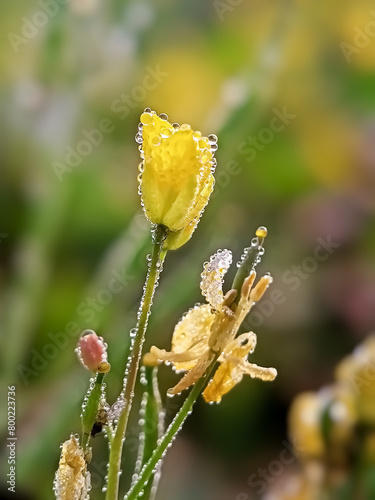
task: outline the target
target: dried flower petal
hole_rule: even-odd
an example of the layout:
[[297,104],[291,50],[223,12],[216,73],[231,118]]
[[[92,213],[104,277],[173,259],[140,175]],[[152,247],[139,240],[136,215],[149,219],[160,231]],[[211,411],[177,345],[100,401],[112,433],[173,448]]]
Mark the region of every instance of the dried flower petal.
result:
[[57,500],[88,500],[89,497],[88,492],[91,488],[90,483],[90,474],[87,470],[87,466],[83,449],[79,445],[78,440],[72,435],[69,440],[65,441],[62,446],[61,456],[59,463],[59,467],[56,473],[54,483],[54,492]]
[[193,308],[185,315],[175,327],[172,339],[172,348],[170,352],[152,347],[150,353],[155,358],[165,361],[172,362],[176,370],[189,370],[194,367],[199,357],[207,350],[210,331],[214,316],[211,311],[211,307],[205,304]]
[[246,359],[249,353],[254,351],[256,344],[256,336],[252,331],[239,336],[227,345],[222,356],[219,359],[220,365],[211,381],[202,394],[206,402],[217,402],[221,401],[222,396],[228,392],[238,383],[242,380],[244,374],[248,374],[253,378],[259,378],[265,381],[272,380],[276,377],[277,373],[274,368],[268,368],[258,367],[257,365],[248,363]]
[[201,275],[202,279],[200,285],[203,296],[205,296],[207,302],[211,304],[215,309],[219,308],[223,300],[223,290],[222,292],[223,279],[232,262],[232,253],[228,250],[218,250],[215,254],[210,257],[210,261],[204,265],[204,269]]
[[[266,381],[274,380],[278,372],[273,368],[266,368],[247,362],[247,355],[253,352],[256,344],[256,335],[252,332],[240,335],[236,338],[239,329],[254,303],[261,298],[268,286],[272,281],[271,276],[267,275],[260,279],[256,286],[252,288],[256,275],[252,269],[249,276],[243,280],[238,302],[234,301],[238,296],[238,289],[230,289],[224,297],[222,288],[223,278],[232,261],[232,253],[228,250],[219,250],[204,266],[201,284],[202,294],[206,297],[208,304],[195,307],[179,322],[175,328],[172,341],[172,348],[170,352],[153,346],[146,360],[155,363],[162,361],[173,364],[177,370],[189,370],[176,386],[167,392],[171,395],[176,394],[196,383],[205,374],[207,369],[216,358],[221,364],[203,393],[205,400],[209,402],[219,402],[223,396],[241,380],[244,374]],[[260,237],[264,237],[265,229],[260,227]]]

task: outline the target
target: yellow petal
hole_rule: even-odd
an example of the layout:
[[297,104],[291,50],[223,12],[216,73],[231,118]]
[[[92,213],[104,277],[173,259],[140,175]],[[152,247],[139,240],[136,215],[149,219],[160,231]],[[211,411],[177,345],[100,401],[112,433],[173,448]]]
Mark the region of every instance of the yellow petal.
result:
[[265,381],[273,380],[277,374],[275,368],[264,368],[247,362],[246,358],[249,353],[253,351],[256,345],[256,335],[252,332],[242,334],[228,344],[224,350],[224,354],[219,359],[220,365],[211,381],[202,394],[206,402],[220,402],[223,395],[230,391],[234,386],[242,380],[244,374],[248,374],[253,378],[258,378]]
[[[203,353],[208,346],[208,341],[210,334],[211,326],[214,320],[214,316],[209,305],[205,304],[193,308],[185,315],[175,327],[172,339],[172,353],[182,353],[186,351],[194,351],[198,357]],[[186,362],[177,362],[173,364],[177,370],[190,370],[196,363],[196,361],[188,361]]]
[[155,360],[165,361],[172,362],[174,365],[187,362],[188,361],[194,361],[194,362],[198,359],[200,355],[200,351],[191,350],[187,350],[179,353],[173,352],[169,352],[163,349],[160,349],[152,345],[150,352],[147,356],[146,361],[151,362],[155,362]]
[[178,231],[170,232],[167,236],[164,242],[163,246],[164,250],[176,250],[182,246],[190,239],[198,224],[200,218],[198,218],[186,226],[182,229]]
[[254,350],[256,346],[257,338],[256,334],[252,332],[248,332],[240,335],[229,343],[226,347],[224,351],[225,354],[234,357],[241,359],[245,357]]
[[149,112],[141,114],[142,130],[142,139],[143,171],[140,177],[140,186],[143,205],[146,216],[154,223],[164,225],[172,231],[179,231],[199,217],[208,200],[213,188],[214,179],[211,172],[214,162],[210,144],[207,138],[202,137],[188,126],[174,127],[165,119],[161,118],[154,112]]
[[223,279],[232,262],[232,253],[228,250],[218,250],[215,254],[210,257],[210,261],[204,265],[204,269],[201,275],[202,279],[200,285],[203,296],[205,296],[206,300],[216,309],[218,309],[222,303],[223,299],[223,290],[222,292]]
[[214,355],[211,351],[207,350],[204,355],[201,356],[195,364],[192,369],[190,369],[178,383],[176,386],[168,390],[168,394],[172,395],[181,393],[181,392],[197,382],[205,373],[208,367],[213,359]]
[[214,377],[203,392],[203,396],[206,402],[220,402],[223,396],[232,389],[235,385],[241,381],[243,377],[243,373],[236,363],[225,361],[220,364],[220,365],[216,371]]
[[271,367],[269,368],[259,366],[256,364],[250,363],[246,361],[242,361],[241,368],[243,369],[243,373],[250,375],[251,378],[257,378],[263,381],[272,381],[276,378],[277,374],[277,370]]

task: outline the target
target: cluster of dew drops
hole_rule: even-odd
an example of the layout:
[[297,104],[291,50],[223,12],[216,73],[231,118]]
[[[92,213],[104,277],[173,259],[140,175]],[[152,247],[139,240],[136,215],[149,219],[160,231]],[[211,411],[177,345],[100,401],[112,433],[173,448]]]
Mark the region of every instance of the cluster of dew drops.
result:
[[[53,484],[53,491],[56,498],[61,498],[62,495],[65,494],[69,479],[66,477],[58,478],[56,473]],[[82,488],[81,495],[82,500],[89,500],[89,493],[92,489],[90,477],[90,473],[87,470],[81,477],[81,484]],[[78,444],[75,450],[71,449],[69,450],[69,454],[72,462],[76,462],[80,463],[84,458],[84,453],[81,447]],[[72,433],[70,437],[71,440],[74,439],[76,443],[79,443],[80,437],[78,433]],[[62,450],[64,443],[59,446]]]
[[[139,445],[138,454],[135,467],[135,471],[132,477],[132,486],[137,480],[142,467],[142,463],[145,440],[145,433],[143,429],[145,425],[149,425],[151,423],[147,421],[147,407],[150,396],[147,390],[145,390],[141,401],[141,406],[139,412],[139,417],[138,426],[142,429],[139,435]],[[162,436],[164,433],[164,426],[166,413],[164,409],[162,409],[158,412],[157,425],[158,436]],[[143,365],[140,370],[140,382],[143,386],[147,386],[146,370]],[[154,391],[158,391],[157,384],[157,376],[153,374],[153,378],[152,382]],[[154,476],[154,483],[159,479]],[[160,437],[157,442],[157,446],[160,442]],[[159,465],[159,474],[160,472],[160,463]]]
[[205,296],[208,302],[216,307],[219,306],[222,301],[223,297],[222,287],[223,283],[224,275],[232,263],[232,251],[225,249],[223,250],[219,249],[215,254],[210,257],[210,261],[204,263],[204,269],[201,275],[200,287],[203,295]]
[[261,261],[263,255],[264,255],[265,251],[264,247],[260,245],[260,242],[258,237],[254,237],[251,241],[251,243],[249,247],[244,248],[243,254],[241,256],[240,260],[236,263],[236,267],[239,269],[247,258],[250,252],[256,251],[256,256],[253,265],[253,267],[257,266]]
[[[214,173],[217,165],[217,160],[213,157],[214,154],[218,148],[218,137],[214,134],[210,134],[207,138],[209,149],[212,155],[207,155],[207,143],[202,136],[201,132],[197,131],[193,133],[193,138],[197,143],[197,157],[199,154],[199,160],[204,164],[210,161],[211,165],[211,172]],[[191,130],[191,126],[187,124],[172,123],[172,130],[166,127],[161,131],[160,136],[155,137],[152,144],[156,147],[161,145],[163,139],[166,139],[179,130]],[[142,160],[144,160],[144,151],[142,146],[143,142],[143,131],[144,123],[140,122],[138,126],[138,130],[135,136],[135,140],[138,145],[138,149]],[[138,191],[141,196],[141,183],[144,166],[143,161],[138,165],[139,174],[137,179],[139,183]],[[150,124],[152,121],[152,115],[156,115],[156,112],[151,110],[151,108],[147,107],[144,110],[143,114],[149,115]],[[158,115],[160,119],[168,121],[168,117],[164,112]]]

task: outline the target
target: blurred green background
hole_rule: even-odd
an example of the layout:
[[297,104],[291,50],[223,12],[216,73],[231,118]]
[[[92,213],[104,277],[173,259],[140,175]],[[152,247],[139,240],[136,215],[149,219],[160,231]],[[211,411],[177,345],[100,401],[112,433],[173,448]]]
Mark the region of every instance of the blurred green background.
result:
[[[60,443],[79,430],[80,405],[88,383],[88,373],[78,364],[74,350],[80,330],[92,328],[107,339],[112,370],[107,379],[110,401],[116,397],[145,274],[146,256],[150,250],[149,227],[142,214],[137,191],[137,166],[140,160],[134,137],[141,112],[147,106],[167,114],[172,122],[188,123],[205,135],[216,133],[219,140],[216,190],[192,239],[182,249],[168,256],[154,305],[146,346],[168,347],[175,323],[188,308],[201,299],[199,285],[202,264],[219,248],[231,248],[236,261],[260,224],[268,226],[269,234],[260,271],[273,273],[275,294],[266,296],[245,326],[258,334],[258,346],[251,361],[278,368],[279,376],[271,385],[247,378],[217,405],[209,406],[200,401],[165,460],[158,499],[246,500],[259,497],[247,478],[279,456],[287,437],[286,414],[294,395],[331,382],[336,363],[375,328],[375,226],[375,39],[373,2],[341,0],[236,0],[180,1],[22,0],[3,3],[0,23],[3,36],[0,51],[1,86],[0,285],[2,397],[9,383],[17,386],[17,493],[10,498],[45,500],[52,498],[52,483],[58,460]],[[100,499],[105,470],[107,441],[99,437],[93,442],[92,500]],[[131,474],[137,433],[137,415],[134,411],[124,457],[124,488]],[[167,366],[160,369],[162,393],[178,379]],[[2,434],[1,470],[6,470],[5,430]],[[166,400],[169,420],[181,399]],[[118,286],[114,294],[107,288],[115,275]],[[6,428],[5,404],[0,423]]]

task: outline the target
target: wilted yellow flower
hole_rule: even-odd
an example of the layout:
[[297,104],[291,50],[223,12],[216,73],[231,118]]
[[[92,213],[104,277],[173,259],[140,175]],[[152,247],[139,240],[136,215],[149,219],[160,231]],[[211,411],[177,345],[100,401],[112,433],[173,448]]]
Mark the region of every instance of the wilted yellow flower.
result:
[[253,352],[256,344],[256,336],[253,332],[243,334],[235,338],[243,321],[253,305],[263,294],[273,279],[267,275],[260,279],[257,285],[252,288],[255,278],[254,271],[244,280],[238,305],[235,301],[237,294],[236,290],[231,290],[224,295],[222,289],[223,278],[232,261],[232,253],[228,250],[219,250],[204,266],[204,270],[202,274],[201,290],[209,304],[199,305],[190,310],[176,326],[173,335],[171,353],[153,346],[149,355],[160,361],[172,362],[176,371],[188,371],[178,384],[173,388],[169,390],[169,394],[176,394],[189,387],[202,377],[208,367],[217,355],[220,365],[213,377],[203,393],[206,402],[219,402],[223,396],[241,380],[244,374],[267,381],[273,380],[277,374],[275,368],[264,368],[246,361],[248,354]]
[[65,441],[62,446],[61,456],[59,463],[59,467],[55,475],[54,486],[54,492],[57,500],[89,500],[88,492],[91,488],[90,481],[90,474],[87,470],[87,467],[84,450],[80,447],[77,439],[72,435],[69,440]]
[[217,163],[213,156],[217,148],[217,137],[212,135],[207,138],[202,136],[200,132],[193,131],[189,125],[170,124],[166,115],[159,115],[147,108],[141,116],[141,121],[136,139],[139,144],[142,160],[139,178],[141,198],[145,214],[152,223],[166,226],[172,232],[165,243],[165,248],[170,249],[177,248],[189,239],[196,226],[213,190],[214,181],[213,172]]

